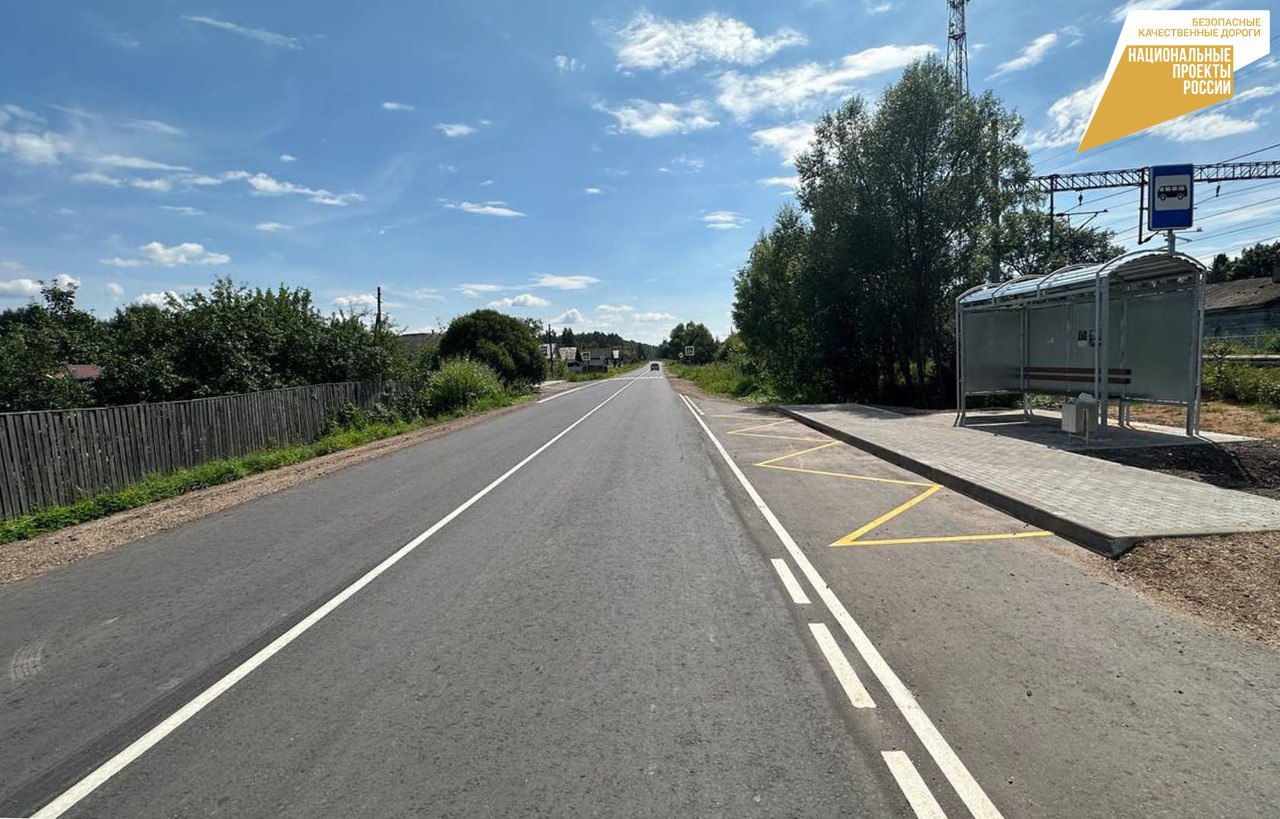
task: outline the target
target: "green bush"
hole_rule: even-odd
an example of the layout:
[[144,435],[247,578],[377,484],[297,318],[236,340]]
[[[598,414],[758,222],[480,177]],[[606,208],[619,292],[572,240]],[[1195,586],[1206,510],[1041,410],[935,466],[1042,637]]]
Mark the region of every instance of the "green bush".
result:
[[529,324],[519,319],[486,309],[454,318],[442,336],[438,347],[440,359],[468,358],[488,364],[504,385],[537,383],[543,380],[546,369],[537,338]]
[[433,413],[445,413],[466,407],[476,402],[495,397],[503,393],[504,388],[495,371],[487,364],[466,358],[456,358],[442,362],[440,369],[427,377],[426,392],[428,403]]
[[1274,378],[1260,383],[1257,396],[1257,402],[1266,405],[1276,407],[1280,407],[1280,378]]

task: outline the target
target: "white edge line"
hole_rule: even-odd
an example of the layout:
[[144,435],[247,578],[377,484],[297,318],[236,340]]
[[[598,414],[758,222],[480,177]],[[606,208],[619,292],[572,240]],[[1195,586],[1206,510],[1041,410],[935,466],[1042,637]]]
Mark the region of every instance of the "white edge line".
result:
[[780,558],[775,558],[770,560],[793,602],[798,605],[809,605],[811,601],[785,561]]
[[845,692],[852,705],[856,708],[874,708],[875,704],[828,628],[824,623],[810,623],[809,626],[814,638]]
[[625,385],[553,437],[470,498],[318,608],[305,618],[96,769],[35,813],[32,819],[52,819],[60,816],[118,773],[297,638],[488,494],[634,383],[630,380]]
[[882,752],[882,756],[890,771],[918,819],[946,819],[944,812],[906,753],[899,750]]
[[708,426],[691,409],[691,414],[709,438],[727,465],[841,627],[851,640],[862,657],[967,807],[976,819],[998,819],[1001,814],[915,699],[844,606],[740,469]]

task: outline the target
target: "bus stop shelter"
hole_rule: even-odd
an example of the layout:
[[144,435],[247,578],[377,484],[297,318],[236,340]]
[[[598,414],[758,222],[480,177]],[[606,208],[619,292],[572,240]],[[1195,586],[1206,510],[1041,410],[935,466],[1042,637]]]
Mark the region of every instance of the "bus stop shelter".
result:
[[1186,435],[1198,434],[1202,349],[1205,266],[1186,254],[1164,251],[1141,251],[1125,254],[1101,264],[1073,265],[1042,275],[1020,277],[1001,283],[980,285],[961,294],[956,302],[957,368],[957,424],[964,424],[968,395],[1020,394],[1029,418],[1032,395],[1089,396],[1096,405],[1096,423],[1100,433],[1107,428],[1109,405],[1116,403],[1121,424],[1127,423],[1130,403],[1145,402],[1186,407]]

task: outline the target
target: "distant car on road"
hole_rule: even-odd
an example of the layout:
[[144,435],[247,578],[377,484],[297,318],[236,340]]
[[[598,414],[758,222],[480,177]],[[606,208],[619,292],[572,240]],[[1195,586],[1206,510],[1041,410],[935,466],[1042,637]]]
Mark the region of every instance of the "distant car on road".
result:
[[656,362],[652,362],[650,366],[650,371],[656,371],[660,370],[660,364]]

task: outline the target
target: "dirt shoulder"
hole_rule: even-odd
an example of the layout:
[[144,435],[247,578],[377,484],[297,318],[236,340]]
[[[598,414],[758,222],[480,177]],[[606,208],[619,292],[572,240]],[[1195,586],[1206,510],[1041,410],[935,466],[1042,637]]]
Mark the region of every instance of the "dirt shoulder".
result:
[[90,556],[109,551],[134,541],[186,523],[408,447],[414,446],[517,410],[529,404],[518,404],[463,418],[312,459],[301,463],[190,493],[26,540],[0,546],[0,588]]
[[1280,650],[1280,533],[1268,532],[1153,540],[1141,544],[1115,561],[1092,554],[1076,555],[1099,577],[1132,589],[1171,608],[1202,619],[1229,632],[1255,639]]
[[1280,499],[1280,440],[1256,440],[1216,444],[1183,445],[1112,450],[1096,450],[1082,453],[1096,458],[1200,481],[1222,487]]

